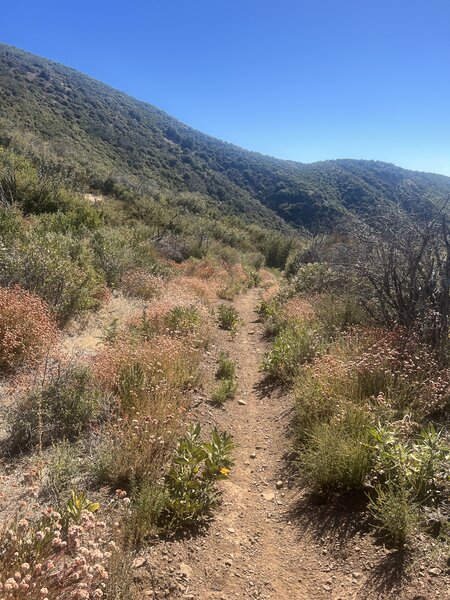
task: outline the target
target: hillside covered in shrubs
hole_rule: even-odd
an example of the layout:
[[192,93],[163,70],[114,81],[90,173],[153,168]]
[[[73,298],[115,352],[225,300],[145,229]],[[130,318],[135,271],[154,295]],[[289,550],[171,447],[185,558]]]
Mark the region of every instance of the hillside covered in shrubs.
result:
[[192,192],[201,195],[206,203],[227,214],[240,215],[247,221],[286,231],[290,225],[316,229],[328,229],[340,220],[368,215],[388,206],[400,204],[406,212],[420,211],[426,215],[432,213],[450,191],[450,179],[443,176],[408,171],[382,162],[349,160],[327,161],[308,165],[276,159],[244,150],[191,129],[157,108],[134,99],[71,69],[5,45],[0,45],[0,100],[2,107],[0,122],[0,142],[38,160],[48,159],[60,164],[84,185],[106,194],[122,186],[141,190],[154,197],[166,193]]

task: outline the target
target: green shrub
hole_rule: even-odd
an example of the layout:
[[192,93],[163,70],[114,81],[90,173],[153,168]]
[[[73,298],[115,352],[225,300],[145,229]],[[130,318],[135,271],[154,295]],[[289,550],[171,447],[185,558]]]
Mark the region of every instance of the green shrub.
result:
[[232,465],[231,454],[233,447],[231,436],[224,432],[219,434],[215,429],[209,442],[200,442],[200,425],[196,424],[179,443],[175,453],[171,468],[166,478],[165,487],[167,496],[164,510],[161,514],[161,522],[166,524],[171,529],[179,529],[199,524],[209,518],[218,501],[219,493],[215,485],[216,481],[227,477],[229,470]]
[[263,321],[265,321],[274,316],[279,312],[280,308],[280,304],[278,298],[273,298],[267,301],[266,300],[262,300],[257,307],[257,313]]
[[368,316],[364,311],[357,299],[350,296],[339,296],[326,294],[314,299],[314,311],[317,319],[321,325],[322,334],[326,337],[335,337],[337,333],[347,330],[352,327],[363,324],[367,324]]
[[293,429],[296,443],[301,445],[306,442],[311,431],[317,424],[329,422],[339,409],[339,405],[334,397],[329,395],[326,388],[328,381],[323,381],[306,369],[301,369],[297,377],[296,376],[293,390],[295,403],[294,405],[295,411],[293,422]]
[[63,439],[75,440],[85,428],[99,416],[101,407],[101,397],[93,386],[90,371],[84,367],[70,367],[56,375],[50,381],[41,388],[35,390],[20,401],[10,417],[10,444],[13,449],[27,450],[36,445],[46,446],[55,441]]
[[59,323],[63,325],[70,319],[82,311],[98,306],[100,293],[102,289],[102,280],[94,268],[90,251],[81,240],[65,235],[46,232],[41,228],[29,230],[25,238],[17,240],[11,248],[0,247],[0,284],[7,286],[17,284],[43,298],[52,310]]
[[179,306],[172,309],[168,314],[165,319],[166,326],[171,332],[184,335],[197,331],[200,327],[202,323],[202,319],[199,310],[194,306]]
[[286,383],[292,380],[299,370],[302,364],[315,358],[320,351],[322,344],[320,337],[316,331],[300,323],[291,323],[284,328],[280,332],[275,338],[270,349],[264,357],[262,366],[263,370],[269,377]]
[[218,368],[216,372],[216,378],[221,379],[235,379],[236,373],[236,366],[234,362],[230,359],[226,353],[221,352],[219,356],[218,363]]
[[136,546],[149,537],[158,534],[161,529],[162,516],[168,502],[168,493],[164,486],[153,481],[145,479],[137,488],[132,491],[132,499],[131,510],[124,523],[125,531],[125,541],[132,546]]
[[329,293],[335,291],[339,293],[345,288],[346,283],[345,279],[330,266],[325,263],[310,263],[301,266],[298,270],[296,275],[292,280],[296,293],[309,294],[316,294]]
[[96,230],[102,226],[103,222],[102,216],[99,210],[88,201],[76,196],[74,196],[67,200],[62,210],[52,214],[46,214],[39,218],[37,222],[41,221],[45,222],[45,227],[47,231],[82,237]]
[[225,304],[221,304],[218,308],[218,312],[219,326],[223,329],[230,331],[234,334],[237,330],[237,328],[240,322],[239,312],[232,306]]
[[371,468],[372,451],[369,444],[369,428],[367,416],[360,411],[348,407],[347,411],[340,418],[336,417],[328,422],[318,423],[313,426],[309,434],[307,443],[301,455],[300,460],[303,475],[307,483],[314,489],[325,492],[338,490],[357,489],[362,488]]
[[133,227],[103,227],[94,232],[92,239],[92,246],[95,264],[98,270],[102,272],[109,287],[117,287],[126,271],[138,269],[144,269],[151,275],[162,275],[166,271],[162,265],[154,245],[151,241],[152,233],[151,229],[141,224],[137,224]]
[[23,216],[17,207],[13,206],[8,208],[0,208],[0,238],[1,244],[7,247],[11,246],[18,238],[23,236],[25,231]]
[[62,504],[69,496],[69,492],[73,485],[75,479],[80,479],[80,461],[77,454],[77,447],[66,440],[54,445],[51,457],[46,469],[43,482],[42,490],[45,496],[49,497],[55,507],[61,508]]
[[61,186],[56,175],[50,174],[43,169],[39,171],[25,158],[3,151],[0,157],[0,186],[4,196],[10,204],[18,203],[26,214],[53,213],[61,209],[64,204],[66,192]]
[[201,524],[209,518],[219,499],[219,493],[215,485],[218,480],[226,477],[232,465],[231,455],[233,444],[229,435],[214,430],[209,441],[200,442],[201,425],[197,424],[190,429],[184,437],[179,440],[168,472],[163,483],[159,484],[153,479],[146,478],[132,492],[131,514],[125,523],[127,540],[135,544],[152,535],[162,532],[172,532]]
[[389,485],[385,488],[377,487],[375,498],[370,500],[369,504],[369,508],[376,521],[376,526],[394,546],[403,547],[417,527],[419,518],[418,512],[418,508],[409,494],[404,488],[393,485]]
[[442,433],[438,431],[431,425],[421,431],[414,442],[403,441],[398,431],[392,426],[380,426],[371,429],[371,438],[375,459],[374,471],[383,484],[405,488],[415,502],[426,503],[436,499],[437,495],[445,489],[445,482],[448,478],[448,460],[450,456],[450,449],[443,439]]
[[266,237],[261,249],[265,257],[266,266],[282,269],[284,269],[288,258],[293,246],[293,240],[282,236],[272,235]]
[[224,300],[233,301],[240,292],[242,288],[239,282],[232,281],[223,287],[218,290],[217,294],[220,299]]
[[213,392],[211,398],[211,402],[216,405],[221,405],[227,400],[231,399],[235,397],[237,388],[237,384],[234,378],[223,378]]
[[258,270],[254,269],[250,269],[246,271],[247,279],[247,284],[249,288],[253,288],[257,287],[261,284],[262,280],[261,274],[260,274]]

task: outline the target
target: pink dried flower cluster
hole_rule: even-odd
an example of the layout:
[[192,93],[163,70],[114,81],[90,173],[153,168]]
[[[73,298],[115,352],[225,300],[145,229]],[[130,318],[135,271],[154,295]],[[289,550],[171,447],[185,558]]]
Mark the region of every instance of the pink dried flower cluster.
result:
[[361,377],[369,375],[387,379],[388,390],[379,389],[378,399],[383,402],[389,401],[385,396],[390,393],[393,397],[400,392],[410,403],[410,407],[414,412],[418,412],[423,417],[443,408],[448,403],[450,392],[450,370],[446,367],[441,366],[431,348],[420,341],[416,334],[407,332],[399,328],[392,331],[384,331],[384,337],[379,339],[358,357],[349,362],[349,367]]
[[107,428],[104,433],[104,454],[108,462],[108,477],[111,483],[126,485],[133,479],[139,481],[146,477],[152,477],[159,478],[173,449],[176,440],[180,433],[180,426],[183,409],[175,407],[169,403],[156,409],[157,417],[151,416],[142,416],[137,412],[133,418],[121,418]]
[[64,535],[61,514],[48,508],[36,524],[23,517],[3,530],[0,539],[0,600],[33,600],[40,599],[81,600],[98,599],[103,597],[108,577],[107,564],[112,552],[117,549],[115,542],[106,534],[106,523],[97,519],[91,512],[83,511],[79,524],[70,523]]

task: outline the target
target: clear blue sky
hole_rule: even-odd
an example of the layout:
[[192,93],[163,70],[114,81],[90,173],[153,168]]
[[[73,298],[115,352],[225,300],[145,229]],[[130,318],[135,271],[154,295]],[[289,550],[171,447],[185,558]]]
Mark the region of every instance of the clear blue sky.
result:
[[199,130],[258,152],[305,162],[338,157],[380,159],[414,169],[450,174],[450,0],[124,0],[120,2],[99,0],[0,0],[0,40],[75,68],[161,108]]

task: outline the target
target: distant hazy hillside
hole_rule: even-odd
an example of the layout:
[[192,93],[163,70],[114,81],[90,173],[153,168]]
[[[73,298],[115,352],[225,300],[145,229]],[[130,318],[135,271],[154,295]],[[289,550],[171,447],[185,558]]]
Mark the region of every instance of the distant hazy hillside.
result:
[[280,228],[283,223],[273,213],[294,226],[323,227],[349,213],[366,214],[386,203],[399,203],[407,210],[430,211],[450,190],[450,177],[408,171],[382,162],[344,160],[305,164],[279,160],[244,150],[193,130],[160,110],[130,97],[71,69],[7,46],[0,44],[0,142],[6,145],[10,143],[37,157],[46,152],[82,172],[91,185],[99,185],[110,178],[127,184],[144,186],[148,190],[196,191],[208,195],[228,212],[243,214],[246,218]]

